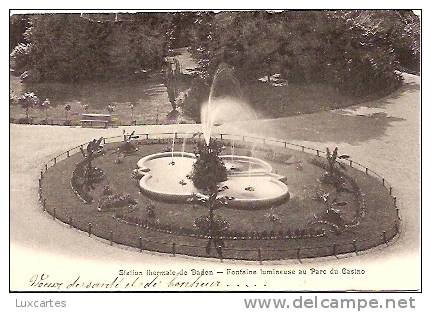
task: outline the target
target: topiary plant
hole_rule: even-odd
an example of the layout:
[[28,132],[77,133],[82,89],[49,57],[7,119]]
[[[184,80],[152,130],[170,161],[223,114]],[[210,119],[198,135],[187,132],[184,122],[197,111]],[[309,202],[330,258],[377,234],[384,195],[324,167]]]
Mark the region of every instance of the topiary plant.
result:
[[220,157],[223,145],[219,142],[211,138],[207,146],[203,141],[198,142],[195,152],[197,159],[193,166],[193,170],[190,177],[195,187],[208,192],[212,192],[216,190],[219,183],[227,180],[227,170],[223,162]]

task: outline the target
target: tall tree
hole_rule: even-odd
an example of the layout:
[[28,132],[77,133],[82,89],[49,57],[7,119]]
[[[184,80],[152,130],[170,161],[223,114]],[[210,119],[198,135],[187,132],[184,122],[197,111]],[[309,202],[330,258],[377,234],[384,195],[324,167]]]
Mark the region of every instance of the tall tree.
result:
[[167,42],[166,31],[169,25],[169,18],[159,13],[138,13],[131,20],[121,21],[108,21],[100,22],[89,17],[83,18],[78,14],[45,14],[29,15],[29,26],[25,34],[27,44],[19,46],[11,53],[12,59],[18,73],[28,70],[39,73],[42,80],[61,81],[79,81],[91,79],[107,79],[120,76],[132,77],[135,71],[143,69],[156,69],[161,67],[165,53]]

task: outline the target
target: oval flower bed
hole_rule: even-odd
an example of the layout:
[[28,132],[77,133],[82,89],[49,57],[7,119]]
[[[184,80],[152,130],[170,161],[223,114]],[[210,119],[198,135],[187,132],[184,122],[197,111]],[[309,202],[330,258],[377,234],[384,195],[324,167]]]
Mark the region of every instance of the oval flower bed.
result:
[[[267,145],[256,145],[252,155],[270,163],[275,173],[285,176],[291,197],[288,201],[256,211],[221,207],[215,210],[215,215],[224,225],[217,235],[224,241],[223,257],[248,260],[318,257],[364,250],[386,243],[399,232],[399,221],[393,198],[380,180],[349,166],[340,172],[343,189],[337,191],[333,184],[325,182],[327,171],[325,154],[317,156],[287,148]],[[60,161],[43,174],[41,194],[46,201],[45,209],[59,219],[81,230],[117,243],[143,249],[169,253],[174,252],[195,256],[220,257],[219,253],[212,252],[208,254],[206,247],[209,238],[201,226],[208,215],[208,208],[195,203],[177,203],[156,201],[141,193],[135,171],[138,160],[147,155],[166,151],[173,140],[165,139],[148,139],[144,136],[135,142],[137,151],[126,155],[117,154],[122,143],[109,143],[104,146],[104,153],[92,161],[94,166],[104,172],[104,178],[96,183],[86,193],[93,201],[82,201],[76,193],[76,170],[82,161],[82,155],[76,153]],[[251,150],[245,141],[235,144],[235,155],[250,156]],[[188,139],[185,143],[185,152],[193,152],[195,139]],[[176,139],[175,151],[181,151],[183,140]],[[225,155],[230,152],[230,141],[226,141]]]

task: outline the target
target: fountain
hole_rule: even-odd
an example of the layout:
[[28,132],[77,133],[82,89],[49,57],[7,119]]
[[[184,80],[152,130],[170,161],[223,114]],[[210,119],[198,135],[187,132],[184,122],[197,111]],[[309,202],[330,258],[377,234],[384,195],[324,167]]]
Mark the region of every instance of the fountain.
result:
[[168,164],[172,166],[175,165],[174,156],[175,141],[177,136],[177,135],[176,131],[173,136],[171,148],[171,162]]
[[[219,156],[227,170],[227,179],[219,184],[219,197],[229,197],[228,207],[251,209],[266,207],[285,201],[289,198],[288,188],[284,182],[285,177],[273,173],[271,165],[263,160],[253,157],[254,145],[252,145],[251,156],[245,156],[235,155],[235,142],[231,139],[231,155]],[[195,187],[194,183],[188,183],[193,166],[197,159],[195,154],[185,152],[186,138],[183,139],[181,152],[175,152],[175,141],[178,133],[174,133],[171,150],[170,152],[159,153],[146,156],[138,161],[138,172],[141,176],[139,183],[142,192],[154,198],[164,201],[182,202],[186,203],[189,198],[195,194],[202,196],[207,196],[204,191]],[[212,128],[220,118],[227,114],[237,119],[239,114],[232,114],[232,110],[236,110],[250,119],[256,119],[255,113],[249,109],[243,109],[246,105],[242,102],[229,96],[223,96],[217,95],[217,86],[221,86],[220,80],[225,79],[229,81],[229,86],[238,92],[239,86],[238,82],[234,77],[231,68],[222,64],[216,71],[213,79],[207,104],[203,105],[201,113],[203,137],[207,146],[209,146],[212,133]],[[170,166],[172,169],[175,164],[175,170],[169,170]]]
[[[252,157],[235,155],[232,162],[232,155],[224,155],[220,157],[224,163],[228,162],[237,169],[234,171],[228,171],[228,177],[226,181],[220,183],[219,187],[223,190],[219,195],[233,198],[228,204],[229,207],[240,208],[256,208],[267,207],[274,204],[279,203],[289,198],[288,187],[283,183],[284,177],[272,172],[272,168],[270,164],[260,159]],[[186,203],[188,198],[194,194],[205,195],[191,183],[186,183],[184,177],[189,175],[196,160],[196,156],[191,153],[174,152],[174,157],[176,165],[174,171],[169,169],[169,161],[172,156],[170,152],[165,152],[146,156],[138,161],[138,171],[142,177],[139,182],[141,190],[146,194],[158,200],[173,202],[179,202]],[[250,185],[250,179],[254,180],[253,186]],[[252,186],[253,191],[245,190]]]
[[[241,90],[238,80],[234,77],[232,68],[225,64],[221,64],[216,71],[213,77],[207,104],[202,107],[201,115],[202,127],[202,132],[206,143],[208,146],[212,132],[212,128],[216,121],[217,116],[220,112],[217,106],[216,98],[217,96],[216,92],[217,88],[221,83],[223,81],[229,81],[230,88],[232,89],[234,94],[230,94],[232,98],[238,99],[242,97]],[[225,94],[220,97],[225,99],[229,97]]]

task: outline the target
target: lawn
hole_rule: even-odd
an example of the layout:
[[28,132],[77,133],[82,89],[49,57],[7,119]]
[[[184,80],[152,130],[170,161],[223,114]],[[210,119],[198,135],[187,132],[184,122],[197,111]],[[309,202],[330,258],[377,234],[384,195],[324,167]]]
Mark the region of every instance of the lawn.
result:
[[[167,116],[172,109],[163,80],[161,72],[144,78],[126,81],[89,82],[75,83],[44,82],[38,83],[24,83],[16,76],[10,75],[10,89],[12,98],[16,99],[26,92],[33,92],[41,100],[50,99],[51,106],[47,111],[36,108],[29,109],[33,124],[40,124],[47,118],[49,123],[62,125],[66,119],[66,112],[64,108],[66,104],[72,106],[67,117],[74,125],[80,125],[81,113],[91,113],[112,114],[116,125],[130,125],[134,119],[138,125],[147,124],[164,124],[169,122]],[[17,102],[10,106],[11,122],[17,122],[26,117],[25,110]],[[177,79],[179,90],[185,90],[189,84],[189,78],[184,75],[181,79]],[[115,105],[112,113],[107,110],[108,105]],[[185,115],[182,122],[192,122]],[[130,104],[134,104],[133,116]],[[84,105],[89,105],[86,111]]]
[[294,115],[314,113],[315,112],[345,107],[355,105],[366,100],[351,96],[342,94],[334,88],[324,83],[312,83],[304,84],[292,83],[282,86],[276,86],[263,82],[258,81],[248,84],[242,85],[243,94],[247,101],[263,118],[274,118]]

